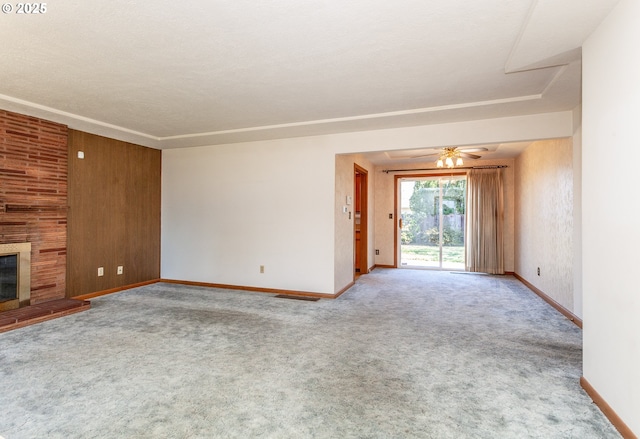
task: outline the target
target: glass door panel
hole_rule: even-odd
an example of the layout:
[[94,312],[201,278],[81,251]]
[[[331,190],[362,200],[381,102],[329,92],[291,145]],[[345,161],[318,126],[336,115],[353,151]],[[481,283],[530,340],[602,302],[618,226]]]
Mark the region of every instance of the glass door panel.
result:
[[400,203],[401,223],[399,237],[400,266],[464,270],[464,240],[465,220],[466,176],[457,177],[436,177],[405,179],[400,180]]

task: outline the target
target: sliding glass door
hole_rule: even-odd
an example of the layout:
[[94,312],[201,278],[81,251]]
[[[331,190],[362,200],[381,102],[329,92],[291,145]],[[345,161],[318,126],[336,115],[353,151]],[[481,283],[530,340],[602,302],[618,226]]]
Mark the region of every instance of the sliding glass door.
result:
[[405,178],[399,179],[399,211],[401,216],[398,244],[400,267],[416,267],[465,270],[465,228],[466,176],[461,176]]

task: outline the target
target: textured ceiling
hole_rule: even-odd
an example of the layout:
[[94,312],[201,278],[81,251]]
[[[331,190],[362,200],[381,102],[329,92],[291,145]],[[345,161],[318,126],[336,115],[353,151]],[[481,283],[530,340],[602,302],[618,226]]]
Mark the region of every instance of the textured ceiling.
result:
[[580,45],[618,0],[394,0],[270,0],[165,1],[147,2],[119,0],[69,0],[49,2],[45,14],[1,14],[0,28],[0,108],[44,117],[81,129],[159,148],[200,145],[436,123],[573,109],[580,101]]

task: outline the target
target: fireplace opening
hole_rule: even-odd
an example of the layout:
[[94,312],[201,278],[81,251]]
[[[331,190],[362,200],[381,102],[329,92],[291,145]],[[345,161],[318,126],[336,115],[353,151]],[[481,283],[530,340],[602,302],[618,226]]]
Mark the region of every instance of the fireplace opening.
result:
[[14,254],[10,255],[0,255],[0,303],[9,300],[14,300],[18,298],[18,254]]
[[9,244],[0,244],[0,311],[9,310],[30,305],[31,279],[31,243],[11,243]]

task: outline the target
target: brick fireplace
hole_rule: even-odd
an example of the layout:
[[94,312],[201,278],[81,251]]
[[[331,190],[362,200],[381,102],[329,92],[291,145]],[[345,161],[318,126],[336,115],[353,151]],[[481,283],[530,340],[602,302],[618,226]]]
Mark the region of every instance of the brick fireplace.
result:
[[[30,260],[30,291],[24,293],[25,299],[19,298],[19,304],[33,304],[50,300],[64,298],[66,293],[67,223],[67,199],[68,159],[67,144],[68,130],[66,126],[37,118],[0,110],[0,244],[12,249],[26,243],[30,245],[30,252],[0,250],[0,255],[19,254],[18,258],[4,258],[6,271],[11,270],[14,264],[25,270],[27,253]],[[22,288],[28,283],[21,277],[14,282]],[[10,284],[14,281],[9,279],[6,283]]]

